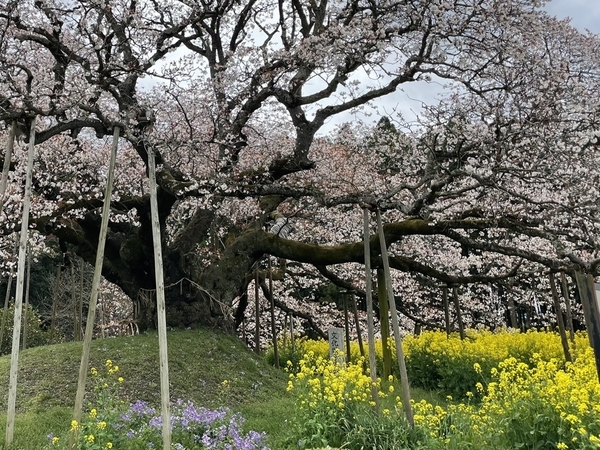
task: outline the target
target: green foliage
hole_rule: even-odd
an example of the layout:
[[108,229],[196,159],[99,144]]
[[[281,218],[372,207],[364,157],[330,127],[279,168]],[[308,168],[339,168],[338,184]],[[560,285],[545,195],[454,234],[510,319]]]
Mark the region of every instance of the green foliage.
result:
[[[35,347],[51,343],[51,334],[41,328],[41,319],[38,313],[31,304],[27,310],[27,314],[24,305],[22,312],[23,316],[27,316],[27,347]],[[12,339],[14,324],[14,304],[11,304],[8,309],[6,321],[6,327],[2,341],[2,345],[0,348],[0,355],[11,353],[12,345]],[[2,320],[4,309],[0,307],[0,323]],[[23,323],[22,321],[21,329],[23,334]],[[21,345],[23,342],[23,338],[21,334]]]

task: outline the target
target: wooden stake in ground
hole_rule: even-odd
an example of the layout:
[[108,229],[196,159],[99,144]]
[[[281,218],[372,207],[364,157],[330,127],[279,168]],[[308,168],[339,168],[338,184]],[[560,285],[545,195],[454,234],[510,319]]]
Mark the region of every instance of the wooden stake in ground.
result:
[[587,330],[591,346],[594,351],[597,373],[600,381],[600,314],[596,300],[594,285],[594,278],[590,275],[586,275],[576,271],[575,274],[577,286],[584,309],[584,315],[587,315],[586,323],[588,326]]
[[6,432],[6,446],[9,447],[12,443],[14,435],[14,424],[16,408],[16,403],[17,381],[21,326],[26,256],[26,252],[28,239],[29,215],[31,203],[31,193],[33,161],[34,157],[35,133],[35,117],[31,120],[28,153],[28,159],[24,197],[20,239],[16,290],[12,347],[9,382],[8,406]]
[[402,402],[408,424],[414,429],[414,420],[412,408],[410,401],[410,393],[405,360],[402,345],[402,339],[400,333],[397,310],[394,297],[386,243],[380,212],[377,209],[377,221],[381,252],[386,284],[387,295],[391,315],[394,334],[402,388]]
[[565,360],[571,362],[572,360],[569,348],[568,339],[566,333],[565,327],[562,314],[562,310],[558,294],[556,287],[554,274],[550,272],[549,277],[550,285],[557,317],[557,322],[561,339]]
[[2,173],[2,177],[0,180],[0,215],[3,208],[7,186],[8,177],[14,144],[15,137],[17,126],[17,122],[13,120],[12,124],[7,142]]
[[369,363],[371,382],[371,388],[372,398],[375,405],[375,410],[378,414],[379,408],[377,381],[377,374],[375,348],[374,325],[374,316],[372,296],[372,279],[371,260],[369,223],[370,219],[368,210],[365,208],[363,211],[363,231],[366,285],[365,290],[366,295],[367,317],[368,337]]
[[[96,256],[94,273],[90,295],[89,307],[84,338],[82,357],[80,366],[74,412],[74,418],[77,422],[81,421],[83,402],[85,391],[91,344],[93,333],[97,303],[103,263],[105,244],[108,227],[108,223],[110,212],[110,205],[114,176],[114,170],[117,152],[119,132],[119,127],[114,127],[113,136],[112,148],[109,162],[108,175],[103,206],[100,232]],[[71,434],[71,446],[73,446],[75,435]]]
[[163,450],[171,450],[170,398],[169,387],[168,350],[167,344],[166,313],[166,308],[164,290],[164,280],[161,237],[158,209],[156,176],[155,159],[154,150],[149,147],[148,157],[151,205],[152,227],[154,254],[156,286],[158,328],[161,390],[162,426]]
[[269,295],[271,314],[271,323],[272,337],[274,356],[274,363],[276,368],[279,368],[278,345],[277,344],[277,334],[275,318],[275,309],[273,289],[272,274],[272,269],[271,258],[269,254],[268,259],[268,265],[269,287]]

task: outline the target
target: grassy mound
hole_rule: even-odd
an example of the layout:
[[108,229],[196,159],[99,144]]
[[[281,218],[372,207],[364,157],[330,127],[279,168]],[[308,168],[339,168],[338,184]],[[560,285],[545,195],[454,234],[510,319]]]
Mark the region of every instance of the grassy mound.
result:
[[[271,437],[271,445],[277,449],[279,432],[284,424],[272,419],[277,416],[284,417],[294,401],[285,397],[286,374],[266,364],[263,359],[250,351],[235,337],[211,330],[199,329],[186,331],[179,330],[168,332],[170,381],[170,393],[173,400],[180,398],[208,407],[226,406],[243,414],[247,419],[247,428],[267,432]],[[21,352],[19,364],[17,402],[18,419],[15,429],[15,448],[25,450],[37,448],[45,442],[47,432],[68,428],[75,396],[82,349],[82,342],[76,342],[34,348]],[[128,400],[142,400],[160,405],[160,378],[158,360],[158,339],[155,333],[136,336],[97,340],[92,343],[90,366],[101,367],[108,358],[119,365],[119,372],[124,379],[123,387]],[[10,355],[0,357],[0,385],[4,393],[0,398],[0,423],[4,424],[7,407]],[[5,440],[3,435],[0,440],[0,450]],[[267,403],[269,414],[264,415]]]

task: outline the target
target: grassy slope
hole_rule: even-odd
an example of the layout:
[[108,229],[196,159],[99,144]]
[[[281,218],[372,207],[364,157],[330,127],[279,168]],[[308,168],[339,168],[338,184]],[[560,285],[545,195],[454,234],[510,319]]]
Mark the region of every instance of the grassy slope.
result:
[[[214,407],[224,405],[241,412],[248,419],[247,428],[267,431],[271,438],[271,446],[279,448],[283,421],[293,404],[290,398],[285,396],[286,374],[271,367],[246,348],[237,338],[210,330],[200,329],[191,331],[173,331],[168,333],[171,399],[183,398],[201,406]],[[15,448],[29,450],[44,444],[47,432],[56,431],[57,422],[68,426],[74,400],[82,347],[82,343],[67,343],[30,349],[21,353],[19,365],[17,407],[19,415],[15,431]],[[119,365],[121,375],[125,378],[124,387],[129,400],[141,399],[159,405],[160,395],[158,356],[158,340],[156,334],[145,334],[133,337],[97,340],[92,343],[91,366],[100,367],[107,358]],[[0,357],[0,405],[0,412],[6,412],[10,355]],[[221,384],[225,380],[229,380],[229,388],[225,389]],[[0,414],[0,424],[5,424],[5,415]],[[4,441],[3,433],[0,437],[0,450]],[[279,416],[283,420],[273,420]]]

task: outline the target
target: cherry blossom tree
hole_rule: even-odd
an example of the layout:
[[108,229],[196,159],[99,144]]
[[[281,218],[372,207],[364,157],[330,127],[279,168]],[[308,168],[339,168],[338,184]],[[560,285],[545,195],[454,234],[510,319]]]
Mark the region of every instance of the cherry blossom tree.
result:
[[[494,309],[491,293],[501,285],[538,287],[540,274],[578,269],[597,275],[600,261],[598,194],[600,152],[597,147],[600,40],[540,11],[541,0],[375,0],[247,0],[5,0],[0,15],[0,120],[9,126],[14,120],[25,137],[31,116],[38,116],[32,222],[39,234],[91,262],[95,258],[110,139],[114,126],[123,129],[103,274],[136,302],[136,318],[142,329],[154,326],[154,308],[144,293],[154,288],[149,198],[146,174],[149,149],[156,153],[167,295],[168,322],[172,325],[214,324],[228,328],[240,322],[249,303],[246,292],[263,255],[280,258],[277,299],[281,307],[302,310],[302,302],[290,295],[327,281],[364,296],[362,208],[382,210],[399,310],[409,322],[435,323],[435,307],[444,286],[461,286],[460,297],[474,323]],[[342,114],[363,110],[409,83],[444,85],[444,93],[412,122],[395,116],[376,124],[356,122],[327,133],[329,121]],[[24,148],[19,137],[0,226],[6,250],[19,220]],[[287,239],[270,232],[268,221],[275,213],[288,219],[293,228]],[[376,235],[371,242],[373,268],[381,266]]]

